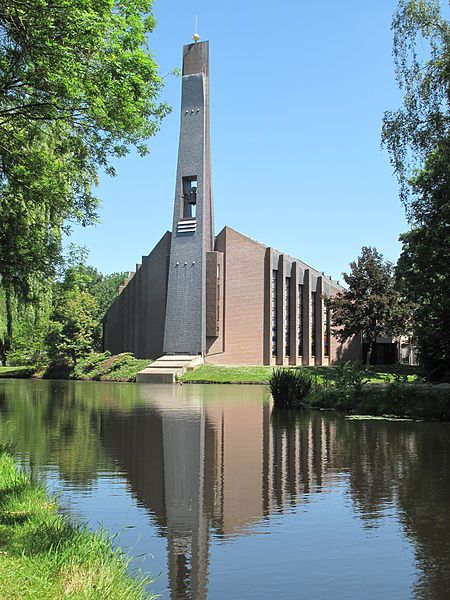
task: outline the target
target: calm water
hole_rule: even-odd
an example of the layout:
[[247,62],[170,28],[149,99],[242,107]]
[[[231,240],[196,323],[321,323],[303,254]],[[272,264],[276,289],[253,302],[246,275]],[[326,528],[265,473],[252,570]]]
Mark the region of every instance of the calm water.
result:
[[173,386],[0,380],[0,434],[15,439],[19,459],[45,477],[51,490],[60,494],[63,506],[76,518],[117,532],[117,541],[134,556],[133,566],[158,576],[151,589],[166,598],[251,599],[354,599],[450,598],[450,424],[345,419],[334,414],[274,412],[262,386]]

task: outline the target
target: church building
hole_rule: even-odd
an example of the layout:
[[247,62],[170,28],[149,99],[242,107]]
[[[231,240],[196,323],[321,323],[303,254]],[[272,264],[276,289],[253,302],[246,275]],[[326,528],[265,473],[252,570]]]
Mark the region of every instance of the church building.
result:
[[210,150],[209,42],[196,42],[183,47],[181,120],[172,232],[165,233],[155,247],[119,289],[119,293],[104,317],[104,348],[112,353],[131,352],[137,357],[155,359],[165,355],[179,355],[200,356],[205,362],[224,365],[326,365],[361,357],[361,340],[356,338],[349,343],[341,344],[331,335],[329,314],[324,303],[324,297],[336,294],[342,289],[336,282],[303,262],[256,241],[229,227],[224,227],[216,236],[214,229]]

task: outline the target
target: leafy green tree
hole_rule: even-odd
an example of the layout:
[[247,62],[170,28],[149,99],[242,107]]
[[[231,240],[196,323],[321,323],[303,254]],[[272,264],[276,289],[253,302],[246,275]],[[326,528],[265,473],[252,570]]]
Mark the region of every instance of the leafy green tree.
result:
[[117,294],[118,286],[124,281],[128,274],[124,272],[104,275],[93,267],[87,264],[88,252],[86,248],[72,245],[69,248],[64,275],[61,285],[67,290],[77,287],[85,290],[91,294],[95,299],[97,306],[94,316],[96,323],[94,334],[93,349],[97,351],[102,351],[102,336],[103,332],[102,321],[106,311],[113,301]]
[[403,247],[397,269],[398,277],[408,298],[416,307],[413,327],[421,363],[430,379],[437,380],[450,379],[450,180],[450,24],[441,14],[439,1],[434,0],[401,0],[393,20],[394,42],[394,56],[398,83],[404,94],[403,104],[398,110],[385,113],[383,125],[383,138],[400,183],[401,197],[406,206],[411,230],[400,237]]
[[95,331],[95,340],[94,347],[96,351],[103,351],[103,327],[102,320],[107,310],[117,295],[119,285],[122,284],[128,275],[126,272],[118,272],[107,275],[102,275],[94,281],[90,287],[91,292],[97,301],[98,309],[96,316],[98,324]]
[[140,143],[155,133],[168,108],[156,102],[161,88],[161,79],[148,48],[147,34],[153,30],[156,22],[151,14],[153,0],[3,0],[0,11],[0,58],[1,62],[0,93],[0,123],[11,128],[19,126],[27,128],[30,124],[62,122],[70,128],[71,135],[78,136],[84,147],[104,166],[109,166],[107,161],[110,154],[121,155],[127,152],[128,143],[136,145],[140,151],[147,151]]
[[[7,294],[5,288],[0,285],[0,359],[2,364],[33,365],[44,365],[50,356],[51,361],[74,361],[85,354],[102,349],[102,319],[107,309],[117,294],[117,288],[125,279],[127,273],[116,273],[105,276],[87,263],[88,252],[86,248],[71,244],[59,271],[58,277],[45,286],[34,284],[30,291],[33,295],[33,301],[24,301],[13,292],[9,298],[10,306],[6,311]],[[11,321],[8,331],[7,314]]]
[[102,319],[106,310],[113,300],[117,293],[117,287],[125,279],[126,273],[117,273],[105,276],[93,267],[86,264],[88,253],[86,248],[70,245],[62,278],[54,283],[53,302],[53,308],[47,338],[48,351],[50,358],[53,362],[69,360],[74,363],[80,358],[94,351],[100,351],[102,347]]
[[0,359],[2,364],[7,364],[30,365],[42,364],[45,360],[46,355],[45,344],[52,297],[51,289],[46,291],[35,284],[32,291],[34,302],[25,302],[12,293],[0,286]]
[[6,366],[7,356],[6,328],[6,321],[5,298],[5,294],[4,290],[0,286],[0,364]]
[[99,320],[101,320],[114,299],[117,295],[119,286],[123,283],[129,274],[128,272],[118,272],[107,275],[101,275],[100,279],[90,288],[98,303],[99,309]]
[[52,303],[52,290],[40,293],[38,301],[31,303],[26,303],[16,300],[15,305],[13,333],[12,337],[11,346],[7,356],[8,364],[15,365],[29,365],[40,366],[46,363],[47,355],[45,342],[48,331],[50,314]]
[[86,290],[78,286],[68,289],[63,289],[56,295],[54,308],[49,325],[47,340],[50,359],[55,362],[70,360],[75,364],[77,359],[93,351],[94,343],[94,334],[97,323],[95,316],[98,308],[95,298]]
[[[124,156],[132,145],[143,155],[147,152],[146,140],[155,134],[169,107],[158,102],[162,81],[148,47],[147,35],[153,30],[155,22],[151,14],[152,0],[4,0],[0,6],[0,280],[6,294],[29,300],[33,278],[48,282],[54,276],[61,254],[61,231],[75,221],[84,225],[95,222],[98,202],[91,189],[98,180],[100,168],[113,175],[110,158]],[[7,313],[7,325],[11,324],[11,314]]]
[[[368,344],[368,350],[366,356],[366,364],[369,365],[372,353],[375,346],[377,337],[390,333],[395,323],[399,318],[399,314],[391,309],[399,303],[399,295],[394,285],[393,266],[390,262],[384,260],[382,255],[375,248],[363,247],[360,256],[354,261],[350,263],[351,272],[342,274],[348,287],[345,291],[325,300],[331,312],[331,322],[334,334],[339,341],[343,342],[359,334],[363,335]],[[397,328],[401,328],[401,323],[397,322]]]
[[450,197],[450,160],[441,150],[430,154],[423,170],[410,182],[414,193],[420,194],[428,207],[422,223],[417,222],[410,231],[400,236],[403,245],[397,268],[397,277],[415,306],[413,328],[421,362],[429,379],[435,381],[450,380]]

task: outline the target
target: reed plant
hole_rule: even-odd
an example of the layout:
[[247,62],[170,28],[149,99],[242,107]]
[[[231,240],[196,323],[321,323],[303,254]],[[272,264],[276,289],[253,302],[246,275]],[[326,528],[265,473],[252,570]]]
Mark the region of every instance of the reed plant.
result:
[[313,387],[314,379],[312,375],[304,369],[284,368],[276,368],[273,371],[269,381],[270,390],[276,407],[281,408],[290,408],[303,405],[305,399]]

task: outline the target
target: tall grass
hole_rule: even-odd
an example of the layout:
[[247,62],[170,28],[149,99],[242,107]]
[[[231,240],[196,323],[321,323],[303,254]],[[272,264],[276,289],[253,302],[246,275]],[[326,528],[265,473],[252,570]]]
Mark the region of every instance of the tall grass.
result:
[[133,600],[155,598],[144,591],[148,580],[140,576],[133,578],[128,572],[129,560],[122,550],[113,548],[111,537],[105,532],[93,533],[84,526],[77,526],[59,512],[58,504],[47,495],[45,488],[17,467],[14,460],[5,447],[0,447],[0,598],[52,600],[61,598],[84,599]]
[[289,408],[302,405],[304,400],[311,390],[314,380],[312,375],[304,369],[278,368],[273,370],[269,383],[270,390],[276,407],[281,408]]

